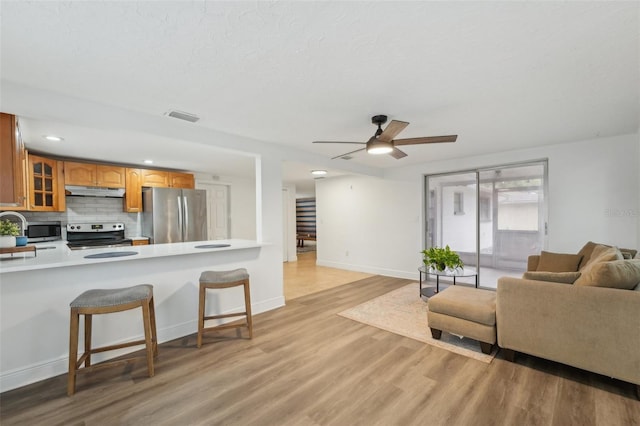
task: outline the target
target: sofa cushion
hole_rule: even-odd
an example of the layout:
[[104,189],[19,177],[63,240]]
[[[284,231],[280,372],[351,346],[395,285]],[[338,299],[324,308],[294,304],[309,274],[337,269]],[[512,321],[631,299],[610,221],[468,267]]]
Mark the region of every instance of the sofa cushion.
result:
[[633,259],[631,260],[617,260],[605,262],[597,262],[586,271],[582,272],[581,276],[575,281],[575,285],[582,286],[591,286],[615,288],[633,290],[640,282],[640,259]]
[[540,259],[537,267],[537,271],[556,272],[573,272],[577,271],[582,257],[581,255],[548,252],[542,251],[540,255]]
[[557,272],[535,271],[528,271],[523,274],[523,279],[527,279],[541,281],[554,282],[559,283],[572,284],[580,277],[581,273],[576,271],[577,272]]

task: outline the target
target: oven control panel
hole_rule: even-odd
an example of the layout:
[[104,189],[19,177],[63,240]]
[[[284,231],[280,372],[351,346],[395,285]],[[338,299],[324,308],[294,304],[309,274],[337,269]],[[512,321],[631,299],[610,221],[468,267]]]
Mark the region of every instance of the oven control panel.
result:
[[123,223],[107,222],[109,223],[68,223],[66,226],[67,232],[102,232],[123,231],[125,228]]

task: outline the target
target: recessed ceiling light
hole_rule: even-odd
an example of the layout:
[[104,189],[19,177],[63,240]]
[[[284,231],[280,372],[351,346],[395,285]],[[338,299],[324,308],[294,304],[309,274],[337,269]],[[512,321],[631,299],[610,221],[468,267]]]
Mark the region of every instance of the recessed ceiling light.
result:
[[61,137],[53,135],[46,135],[44,136],[43,136],[46,140],[58,142],[65,140]]
[[153,164],[153,160],[151,160],[148,159],[143,161],[145,164]]
[[327,173],[327,171],[325,170],[313,170],[312,169],[311,174],[320,176],[321,175],[326,175]]

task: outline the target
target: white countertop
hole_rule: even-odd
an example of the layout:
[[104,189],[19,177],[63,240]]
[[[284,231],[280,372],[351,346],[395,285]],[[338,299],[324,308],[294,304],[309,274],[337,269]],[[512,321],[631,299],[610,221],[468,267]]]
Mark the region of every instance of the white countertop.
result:
[[[70,250],[66,245],[66,241],[36,243],[36,256],[31,252],[13,254],[13,256],[5,254],[0,256],[0,273],[8,273],[24,271],[111,262],[133,261],[148,258],[183,255],[198,254],[210,252],[228,251],[263,247],[263,244],[250,240],[231,239],[229,240],[221,240],[160,244],[80,250]],[[108,252],[136,252],[136,255],[120,257],[88,259],[84,256]],[[195,247],[209,244],[230,244],[230,247],[214,248],[197,248]]]

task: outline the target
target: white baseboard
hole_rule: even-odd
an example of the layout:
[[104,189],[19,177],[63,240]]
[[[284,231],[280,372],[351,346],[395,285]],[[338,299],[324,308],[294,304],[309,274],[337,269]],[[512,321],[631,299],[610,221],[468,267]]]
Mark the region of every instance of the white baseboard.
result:
[[374,266],[361,265],[357,265],[338,262],[328,261],[318,259],[316,262],[317,266],[322,266],[335,268],[359,272],[363,272],[378,275],[388,276],[396,278],[419,280],[419,275],[418,271],[412,272],[391,269],[372,267]]

